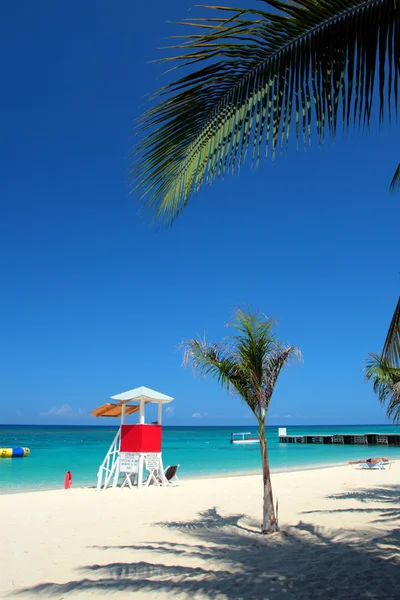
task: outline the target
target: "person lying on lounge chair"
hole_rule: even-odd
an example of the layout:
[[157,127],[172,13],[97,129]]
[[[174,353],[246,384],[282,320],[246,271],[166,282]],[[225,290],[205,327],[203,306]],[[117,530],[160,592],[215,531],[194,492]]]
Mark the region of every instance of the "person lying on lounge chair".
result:
[[368,465],[372,466],[378,463],[383,462],[388,462],[388,458],[386,457],[382,457],[380,458],[370,458],[366,460],[348,461],[350,465],[351,464],[363,464],[367,463]]

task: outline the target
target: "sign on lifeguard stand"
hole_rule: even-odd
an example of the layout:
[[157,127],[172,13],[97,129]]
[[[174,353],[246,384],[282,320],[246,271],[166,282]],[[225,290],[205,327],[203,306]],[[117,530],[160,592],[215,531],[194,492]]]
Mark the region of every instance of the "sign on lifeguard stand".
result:
[[[120,483],[122,487],[126,485],[139,488],[153,484],[164,486],[169,485],[165,477],[162,459],[162,405],[171,402],[173,398],[142,386],[124,393],[110,397],[118,403],[106,403],[90,413],[97,417],[108,417],[121,418],[121,422],[118,432],[111,445],[102,464],[100,465],[98,473],[97,490],[105,489],[110,486],[115,487]],[[145,424],[145,406],[150,403],[158,404],[158,416],[156,424]],[[138,412],[138,423],[131,425],[125,423],[126,416]]]

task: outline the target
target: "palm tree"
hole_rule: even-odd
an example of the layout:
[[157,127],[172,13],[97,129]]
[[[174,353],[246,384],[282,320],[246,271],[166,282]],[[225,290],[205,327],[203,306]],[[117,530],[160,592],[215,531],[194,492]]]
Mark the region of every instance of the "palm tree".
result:
[[265,426],[266,416],[275,386],[281,369],[293,357],[301,354],[296,347],[279,345],[272,332],[273,321],[247,309],[237,309],[234,314],[234,319],[230,324],[236,334],[218,343],[208,343],[204,340],[191,339],[183,342],[184,354],[184,364],[192,366],[194,372],[203,376],[211,375],[217,379],[221,386],[240,396],[249,407],[258,421],[262,463],[264,492],[262,533],[271,533],[279,530],[273,501]]
[[370,353],[367,359],[367,366],[365,370],[366,379],[373,381],[373,388],[381,403],[386,406],[387,417],[396,423],[400,423],[400,296],[388,331],[383,349],[382,354]]
[[[264,0],[248,0],[249,8],[208,7],[204,18],[190,18],[181,24],[183,33],[171,47],[175,54],[162,60],[174,70],[184,66],[182,75],[157,91],[154,96],[159,102],[146,111],[141,120],[142,139],[134,153],[132,176],[153,219],[163,224],[171,224],[203,185],[240,167],[249,152],[253,163],[259,164],[261,153],[271,151],[272,156],[287,145],[291,127],[306,146],[315,134],[321,143],[327,130],[334,136],[339,120],[345,130],[355,127],[363,130],[369,127],[374,100],[378,97],[379,121],[397,111],[400,68],[400,0]],[[400,185],[400,163],[389,188],[394,192]]]

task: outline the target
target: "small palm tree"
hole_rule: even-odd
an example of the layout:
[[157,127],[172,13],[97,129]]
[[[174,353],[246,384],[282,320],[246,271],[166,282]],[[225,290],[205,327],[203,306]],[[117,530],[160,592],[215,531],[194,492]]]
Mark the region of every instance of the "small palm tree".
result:
[[367,359],[367,366],[365,370],[366,379],[373,381],[373,388],[381,403],[386,406],[387,417],[396,423],[400,423],[400,296],[397,305],[393,315],[383,349],[382,354],[370,353]]
[[247,309],[237,309],[234,314],[234,318],[230,325],[237,333],[218,343],[208,343],[204,340],[191,339],[183,342],[184,354],[184,364],[192,367],[194,372],[203,376],[211,375],[217,379],[221,386],[240,396],[249,407],[258,421],[262,463],[264,491],[262,533],[271,533],[279,530],[273,501],[265,426],[266,416],[275,386],[281,369],[292,357],[300,355],[299,349],[292,346],[283,346],[276,341],[272,332],[273,321]]
[[[204,18],[184,20],[182,34],[172,47],[176,55],[163,59],[174,70],[184,66],[184,74],[155,92],[159,102],[143,115],[142,126],[145,136],[136,148],[132,174],[154,219],[164,224],[171,224],[193,196],[207,183],[239,167],[250,153],[254,164],[259,164],[260,156],[270,149],[272,155],[287,145],[291,130],[307,144],[315,134],[321,143],[327,130],[333,136],[340,121],[346,131],[355,126],[362,131],[369,127],[374,99],[378,99],[380,121],[398,107],[398,86],[400,74],[400,0],[293,0],[249,0],[246,8],[208,6]],[[391,182],[391,192],[400,187],[400,163]]]

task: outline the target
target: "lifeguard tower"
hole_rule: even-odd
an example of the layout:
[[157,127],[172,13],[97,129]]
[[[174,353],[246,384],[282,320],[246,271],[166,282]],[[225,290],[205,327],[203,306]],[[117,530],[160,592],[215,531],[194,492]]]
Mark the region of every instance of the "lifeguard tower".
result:
[[[158,485],[164,486],[168,485],[164,472],[162,460],[162,405],[171,402],[173,398],[143,386],[111,397],[117,403],[106,403],[91,412],[95,417],[106,417],[121,418],[119,429],[98,471],[97,490],[101,490],[111,486],[116,488],[119,484],[139,488],[149,485],[153,482]],[[145,424],[145,406],[150,403],[158,404],[157,423]],[[125,424],[126,417],[138,412],[138,423],[131,425]]]

